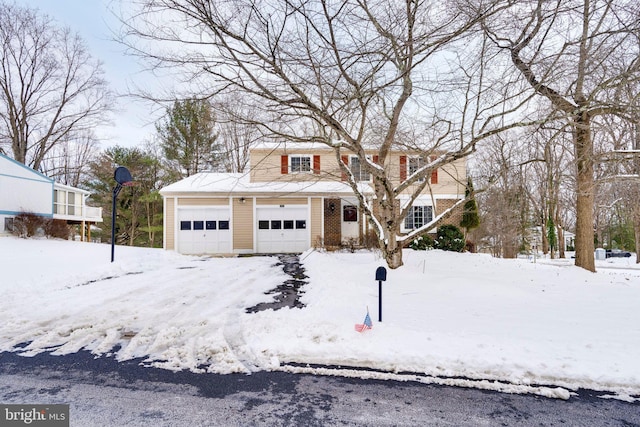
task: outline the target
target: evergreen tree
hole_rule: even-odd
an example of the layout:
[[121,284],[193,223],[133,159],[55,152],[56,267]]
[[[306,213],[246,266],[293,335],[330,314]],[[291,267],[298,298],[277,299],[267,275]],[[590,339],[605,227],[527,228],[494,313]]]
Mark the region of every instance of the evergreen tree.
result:
[[219,161],[217,154],[218,148],[216,143],[217,137],[214,131],[215,119],[211,106],[208,101],[192,98],[183,100],[176,100],[163,119],[155,126],[160,140],[160,145],[168,165],[168,169],[175,174],[177,178],[183,178],[215,167]]
[[469,176],[465,192],[465,198],[468,198],[467,202],[465,202],[463,210],[462,219],[460,223],[461,227],[465,228],[465,237],[471,229],[477,228],[480,224],[480,218],[478,213],[478,209],[474,194],[474,190],[472,180]]
[[92,201],[103,208],[102,239],[106,242],[111,233],[112,205],[112,191],[116,184],[113,176],[115,169],[119,166],[124,166],[128,168],[132,175],[134,186],[124,188],[117,197],[116,238],[116,244],[135,246],[162,247],[162,199],[157,192],[165,184],[159,159],[150,152],[139,148],[129,148],[117,146],[108,149],[101,153],[91,165],[90,170],[90,177],[85,185],[93,192]]

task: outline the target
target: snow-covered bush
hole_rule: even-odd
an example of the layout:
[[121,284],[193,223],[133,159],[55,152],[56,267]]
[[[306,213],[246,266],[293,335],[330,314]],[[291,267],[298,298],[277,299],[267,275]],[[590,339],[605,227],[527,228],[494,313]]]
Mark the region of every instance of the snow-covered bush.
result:
[[433,249],[434,245],[434,239],[427,235],[423,236],[421,236],[415,239],[410,243],[409,247],[414,250],[424,250]]
[[434,243],[434,248],[449,251],[462,252],[465,246],[465,240],[462,231],[454,225],[447,224],[439,227],[438,226],[436,239]]

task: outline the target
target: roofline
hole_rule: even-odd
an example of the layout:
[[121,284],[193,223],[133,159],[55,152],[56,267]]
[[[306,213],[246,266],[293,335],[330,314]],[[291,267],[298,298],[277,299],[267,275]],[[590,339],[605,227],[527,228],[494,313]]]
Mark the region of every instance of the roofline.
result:
[[51,178],[36,170],[4,154],[0,153],[0,157],[5,159],[11,162],[20,167],[38,175],[39,176],[45,179],[51,183],[53,183],[56,181]]

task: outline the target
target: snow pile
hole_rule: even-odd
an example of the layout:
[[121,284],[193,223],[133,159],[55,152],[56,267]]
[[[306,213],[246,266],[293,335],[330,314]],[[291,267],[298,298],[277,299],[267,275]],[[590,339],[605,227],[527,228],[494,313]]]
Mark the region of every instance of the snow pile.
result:
[[[272,369],[374,378],[388,378],[520,392],[567,398],[569,391],[580,387],[606,391],[627,401],[640,398],[640,271],[633,257],[599,261],[596,275],[570,265],[566,260],[499,260],[485,255],[405,251],[405,267],[388,271],[387,281],[383,283],[382,322],[378,322],[378,285],[374,279],[376,267],[384,264],[375,253],[332,253],[310,252],[301,255],[309,283],[303,287],[305,308],[246,313],[244,309],[272,298],[264,293],[288,279],[274,257],[218,258],[183,256],[162,250],[116,247],[116,262],[110,263],[110,245],[47,240],[25,240],[0,237],[0,253],[4,261],[0,277],[0,351],[18,351],[28,356],[43,351],[65,354],[87,348],[97,354],[113,354],[120,360],[142,357],[150,364],[166,368],[225,373]],[[355,323],[362,323],[368,307],[374,323],[373,329],[358,334],[353,328]],[[313,365],[337,365],[341,368],[327,369]]]

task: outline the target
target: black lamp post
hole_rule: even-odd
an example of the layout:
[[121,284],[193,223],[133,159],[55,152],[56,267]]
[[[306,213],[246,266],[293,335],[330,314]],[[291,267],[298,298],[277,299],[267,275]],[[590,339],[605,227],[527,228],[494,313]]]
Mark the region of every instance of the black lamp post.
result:
[[121,190],[123,186],[130,186],[133,184],[131,175],[129,171],[126,167],[121,166],[115,169],[114,178],[117,183],[113,190],[112,205],[112,216],[111,239],[111,262],[115,261],[114,260],[115,244],[115,235],[116,213],[116,201],[117,197]]

